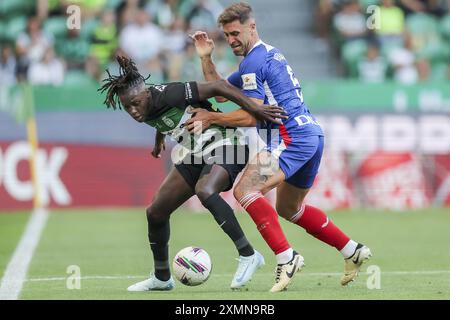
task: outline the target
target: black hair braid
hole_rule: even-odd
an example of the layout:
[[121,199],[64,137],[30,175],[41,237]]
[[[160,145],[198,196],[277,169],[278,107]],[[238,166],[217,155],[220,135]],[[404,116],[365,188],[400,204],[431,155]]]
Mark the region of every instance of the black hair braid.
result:
[[111,75],[108,69],[106,71],[109,76],[102,81],[104,84],[97,90],[102,93],[106,91],[106,95],[105,99],[103,103],[109,108],[112,107],[114,110],[118,107],[120,110],[121,108],[119,96],[123,91],[134,87],[143,83],[150,77],[150,75],[145,79],[139,72],[134,62],[129,58],[121,56],[117,56],[117,60],[120,66],[119,71],[119,75]]

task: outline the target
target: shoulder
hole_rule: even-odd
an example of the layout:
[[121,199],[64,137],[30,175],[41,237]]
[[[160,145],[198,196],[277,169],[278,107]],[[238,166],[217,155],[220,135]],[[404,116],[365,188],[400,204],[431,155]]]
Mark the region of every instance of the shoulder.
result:
[[270,60],[273,53],[276,49],[272,46],[263,42],[262,42],[251,50],[249,54],[242,60],[240,64],[240,68],[239,68],[241,72],[250,71],[254,72],[264,70],[267,64]]

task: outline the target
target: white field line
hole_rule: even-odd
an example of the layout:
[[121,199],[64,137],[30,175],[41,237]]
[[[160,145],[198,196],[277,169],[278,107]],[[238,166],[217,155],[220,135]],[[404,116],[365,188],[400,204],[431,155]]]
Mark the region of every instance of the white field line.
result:
[[20,293],[27,274],[28,268],[33,256],[36,247],[39,241],[49,215],[49,212],[45,209],[34,209],[27,224],[24,232],[7,266],[0,284],[0,300],[14,300],[18,299]]
[[[382,275],[429,275],[450,274],[450,270],[425,270],[423,271],[391,271],[381,272]],[[148,275],[126,275],[108,276],[94,275],[92,276],[84,276],[78,278],[81,280],[110,280],[133,279],[144,279],[148,277]],[[33,282],[58,281],[63,281],[67,280],[67,277],[50,277],[46,278],[31,278],[24,281]],[[343,273],[308,273],[302,272],[300,277],[306,277],[310,276],[312,277],[335,276],[341,276]],[[228,277],[232,276],[231,272],[230,274],[215,274],[214,277]],[[267,276],[272,276],[272,273],[258,273],[255,275],[260,276],[262,275]]]

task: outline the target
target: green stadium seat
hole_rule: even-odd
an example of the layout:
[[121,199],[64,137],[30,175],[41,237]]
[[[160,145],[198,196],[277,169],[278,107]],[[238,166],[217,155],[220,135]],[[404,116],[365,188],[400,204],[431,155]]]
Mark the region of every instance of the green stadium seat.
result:
[[410,32],[414,50],[419,57],[435,61],[440,60],[445,56],[446,52],[445,45],[441,40],[440,36],[438,20],[434,17],[428,14],[422,13],[418,13],[409,16],[406,21],[407,30]]
[[443,38],[444,38],[448,41],[450,41],[450,14],[447,14],[446,16],[441,19],[440,27],[440,31]]
[[115,9],[121,4],[122,0],[107,0],[107,2],[105,6],[105,9],[113,10]]
[[449,71],[450,65],[444,62],[438,62],[440,63],[433,64],[431,68],[431,75],[430,80],[439,81],[443,81],[448,80]]
[[359,3],[364,12],[366,11],[367,7],[369,7],[371,5],[378,5],[380,1],[381,0],[359,0]]
[[80,37],[84,38],[82,39],[90,40],[95,29],[99,24],[99,21],[95,18],[93,18],[86,21],[82,22],[80,32]]
[[35,5],[36,1],[24,0],[1,0],[0,3],[0,15],[4,17],[10,17],[16,15],[24,15],[31,14],[35,8]]
[[46,33],[53,35],[56,38],[62,38],[66,36],[67,30],[66,18],[62,17],[52,17],[48,19],[44,22],[43,29]]
[[4,36],[7,41],[9,41],[14,42],[18,35],[26,30],[27,24],[27,20],[26,16],[18,16],[11,19],[7,22],[6,27],[4,31],[5,32]]
[[431,15],[423,13],[417,13],[409,16],[406,20],[406,26],[409,31],[413,34],[427,34],[438,33],[438,20]]
[[4,42],[5,40],[6,42],[5,34],[6,36],[6,28],[5,24],[1,21],[0,22],[0,43]]
[[98,83],[82,70],[71,70],[66,73],[64,80],[64,85],[75,86],[85,86],[90,84],[94,84],[97,85]]
[[431,41],[421,50],[417,52],[416,53],[418,58],[424,58],[430,60],[431,62],[448,61],[449,49],[448,44],[438,38],[433,41]]
[[367,50],[367,42],[364,40],[354,40],[346,43],[342,46],[341,51],[341,55],[345,65],[347,69],[348,75],[351,77],[357,77],[357,69],[358,61],[366,54]]

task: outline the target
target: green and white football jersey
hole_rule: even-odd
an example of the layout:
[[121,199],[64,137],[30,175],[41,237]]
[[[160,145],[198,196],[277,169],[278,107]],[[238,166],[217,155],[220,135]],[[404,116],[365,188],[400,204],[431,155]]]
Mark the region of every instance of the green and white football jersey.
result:
[[150,87],[152,98],[152,104],[153,108],[148,118],[145,122],[149,125],[155,128],[161,133],[170,136],[183,147],[183,151],[184,155],[190,154],[197,155],[207,153],[220,146],[238,144],[245,145],[245,138],[240,130],[233,128],[227,128],[216,125],[212,125],[200,134],[190,134],[183,124],[194,114],[188,112],[195,107],[200,107],[212,112],[221,112],[216,109],[207,101],[199,101],[197,85],[194,81],[185,83],[171,83],[164,85],[154,85]]

